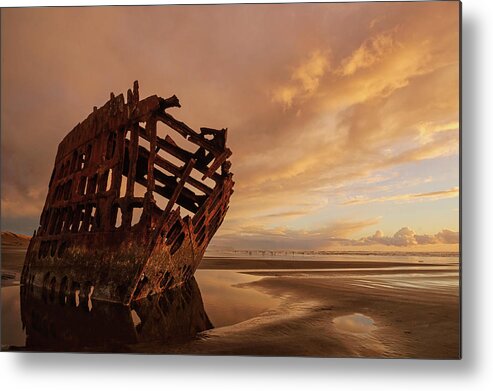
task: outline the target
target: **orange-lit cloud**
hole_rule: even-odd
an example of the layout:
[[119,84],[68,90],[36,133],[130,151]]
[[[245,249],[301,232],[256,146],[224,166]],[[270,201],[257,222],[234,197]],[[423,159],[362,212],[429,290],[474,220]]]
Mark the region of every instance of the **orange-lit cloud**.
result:
[[381,231],[377,231],[374,235],[360,239],[359,242],[366,245],[381,244],[391,246],[405,247],[418,245],[441,244],[446,244],[453,245],[459,243],[459,234],[460,233],[445,229],[438,233],[433,235],[418,235],[411,229],[407,227],[403,227],[392,236],[384,236]]
[[278,87],[273,93],[273,100],[276,102],[280,102],[287,107],[292,106],[294,99],[307,98],[314,94],[319,86],[320,80],[326,72],[329,66],[328,54],[325,54],[318,50],[310,55],[305,61],[295,68],[291,75],[291,82],[286,85]]
[[351,200],[344,202],[345,205],[358,204],[365,204],[375,202],[383,202],[392,201],[397,202],[414,201],[418,199],[433,200],[440,200],[438,199],[457,197],[459,194],[459,187],[456,187],[446,190],[429,192],[425,193],[409,194],[403,194],[391,196],[384,196],[372,199],[368,198],[364,199],[365,198]]
[[335,71],[345,76],[350,76],[360,69],[368,68],[383,60],[385,57],[390,55],[395,44],[393,32],[382,32],[368,39],[349,56],[343,60],[340,67]]

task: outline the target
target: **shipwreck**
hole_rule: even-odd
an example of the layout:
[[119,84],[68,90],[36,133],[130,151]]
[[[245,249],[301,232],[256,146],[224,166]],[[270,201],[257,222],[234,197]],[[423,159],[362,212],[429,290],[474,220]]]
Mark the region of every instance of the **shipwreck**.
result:
[[38,287],[54,294],[129,304],[140,299],[181,285],[192,278],[210,241],[225,217],[234,183],[230,169],[231,150],[226,147],[228,129],[215,129],[203,127],[197,132],[167,112],[169,108],[181,107],[177,96],[164,99],[155,95],[140,100],[138,81],[128,90],[126,103],[123,94],[116,96],[112,93],[108,102],[99,108],[95,107],[90,115],[73,129],[59,144],[47,196],[38,227],[30,241],[20,281],[26,287]]

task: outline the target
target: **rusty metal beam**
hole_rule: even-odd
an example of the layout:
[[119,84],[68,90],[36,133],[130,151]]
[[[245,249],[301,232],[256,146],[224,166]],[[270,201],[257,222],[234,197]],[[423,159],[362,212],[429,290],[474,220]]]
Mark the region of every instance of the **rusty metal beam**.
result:
[[[181,176],[183,169],[178,167],[172,163],[164,159],[157,155],[155,155],[154,164],[164,169],[172,174],[177,177]],[[187,182],[207,195],[211,194],[213,189],[208,186],[202,182],[190,176],[187,178]],[[149,151],[141,146],[139,149],[139,155],[145,159],[150,161],[149,155]]]
[[212,152],[216,155],[218,155],[222,152],[221,148],[217,146],[213,143],[201,136],[199,134],[182,122],[175,119],[174,117],[167,113],[163,112],[158,114],[157,118],[171,128],[175,130],[186,139]]

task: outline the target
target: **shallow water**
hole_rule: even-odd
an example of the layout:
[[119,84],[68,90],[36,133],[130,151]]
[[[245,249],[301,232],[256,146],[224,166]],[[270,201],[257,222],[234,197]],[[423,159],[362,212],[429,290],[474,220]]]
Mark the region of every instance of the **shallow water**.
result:
[[25,346],[26,334],[23,328],[20,313],[20,289],[19,285],[11,285],[13,286],[2,287],[1,292],[1,299],[2,303],[1,312],[2,317],[1,320],[1,336],[2,346],[6,345],[13,346]]
[[372,318],[359,313],[355,313],[350,315],[340,316],[333,319],[333,322],[338,329],[344,331],[355,333],[367,333],[371,331],[376,328],[374,322]]
[[245,274],[232,271],[218,270],[199,270],[194,274],[200,288],[202,299],[204,303],[204,307],[214,327],[222,327],[238,323],[252,318],[271,308],[276,308],[281,300],[256,290],[249,289],[243,285],[260,279],[260,277]]

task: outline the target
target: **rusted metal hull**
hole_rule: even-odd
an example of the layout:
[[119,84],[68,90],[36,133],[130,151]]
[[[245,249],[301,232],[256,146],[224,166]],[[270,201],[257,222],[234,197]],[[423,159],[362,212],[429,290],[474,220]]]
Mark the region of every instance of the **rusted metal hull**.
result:
[[[64,292],[74,292],[100,300],[118,302],[125,304],[182,284],[193,276],[211,239],[223,221],[234,185],[228,159],[232,152],[225,146],[227,129],[202,128],[199,134],[164,111],[181,105],[176,97],[165,99],[153,96],[140,101],[138,95],[138,84],[134,83],[134,91],[128,91],[126,104],[122,95],[114,96],[100,109],[95,108],[93,113],[66,136],[59,146],[46,201],[40,220],[40,226],[30,242],[21,279],[23,285]],[[177,144],[176,135],[186,141],[184,146]]]

